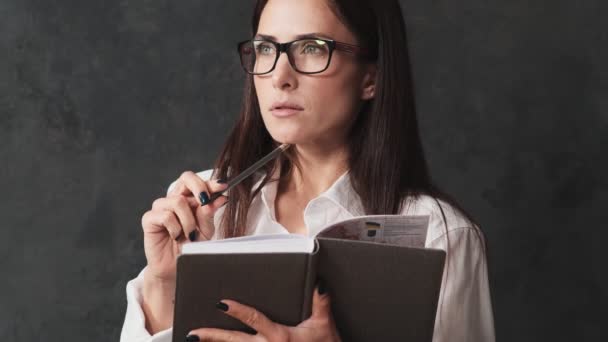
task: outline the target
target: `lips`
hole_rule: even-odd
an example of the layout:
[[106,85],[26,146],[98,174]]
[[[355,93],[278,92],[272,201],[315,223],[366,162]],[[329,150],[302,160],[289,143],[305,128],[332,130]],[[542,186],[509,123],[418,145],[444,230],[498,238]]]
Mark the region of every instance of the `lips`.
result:
[[295,103],[293,102],[283,101],[281,102],[277,102],[273,103],[270,109],[271,111],[280,110],[303,110],[303,107],[302,107]]

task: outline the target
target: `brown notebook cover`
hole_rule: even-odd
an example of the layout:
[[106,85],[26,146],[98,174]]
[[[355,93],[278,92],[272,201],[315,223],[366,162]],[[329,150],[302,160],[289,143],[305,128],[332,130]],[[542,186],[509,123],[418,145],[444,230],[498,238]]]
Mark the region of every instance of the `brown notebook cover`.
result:
[[390,341],[431,342],[445,256],[445,252],[440,250],[395,246],[377,243],[326,238],[317,238],[317,249],[312,253],[188,254],[181,255],[178,259],[174,320],[173,341],[183,341],[188,332],[196,328],[211,327],[252,332],[247,326],[216,309],[215,304],[222,299],[232,299],[254,307],[276,322],[288,325],[296,325],[310,316],[312,294],[318,274],[325,282],[332,301],[332,312],[343,341]]
[[319,262],[317,272],[319,276],[325,279],[332,303],[332,313],[341,337],[343,341],[387,341],[432,342],[435,317],[445,258],[445,252],[441,250],[403,247],[364,242],[319,238],[320,247],[318,253]]

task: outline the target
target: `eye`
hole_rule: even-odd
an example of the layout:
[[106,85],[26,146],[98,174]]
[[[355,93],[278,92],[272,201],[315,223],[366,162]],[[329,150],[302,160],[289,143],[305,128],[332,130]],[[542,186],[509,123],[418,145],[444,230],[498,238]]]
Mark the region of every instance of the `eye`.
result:
[[308,45],[304,47],[304,52],[307,53],[317,53],[319,51],[319,47],[311,44]]
[[259,44],[255,46],[257,54],[264,55],[272,55],[276,52],[274,52],[275,49],[273,45],[268,43],[259,43]]
[[316,40],[314,41],[308,41],[304,43],[301,52],[305,54],[318,54],[316,55],[324,54],[326,51],[326,44],[324,41]]

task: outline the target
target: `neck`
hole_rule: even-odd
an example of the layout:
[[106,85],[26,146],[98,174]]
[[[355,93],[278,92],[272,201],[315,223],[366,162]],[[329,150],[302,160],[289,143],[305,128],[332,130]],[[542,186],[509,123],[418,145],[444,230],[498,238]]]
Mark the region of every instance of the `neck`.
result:
[[295,153],[295,161],[299,167],[294,166],[291,175],[286,181],[284,185],[284,189],[310,199],[316,197],[320,194],[325,191],[342,175],[348,170],[348,150],[345,144],[330,146],[326,145],[322,146],[316,145],[295,145],[291,147]]

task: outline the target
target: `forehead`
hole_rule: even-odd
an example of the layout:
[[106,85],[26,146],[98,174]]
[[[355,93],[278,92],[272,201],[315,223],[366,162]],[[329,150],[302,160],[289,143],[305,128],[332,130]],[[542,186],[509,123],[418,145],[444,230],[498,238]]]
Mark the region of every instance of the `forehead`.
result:
[[326,0],[269,0],[262,13],[256,34],[270,36],[274,37],[279,42],[284,42],[296,39],[303,34],[318,33],[319,36],[345,42],[354,42],[354,36],[340,20],[336,16],[330,8]]

